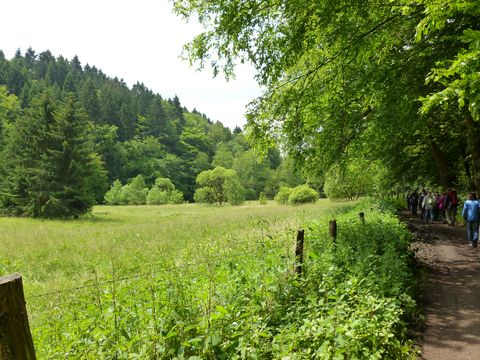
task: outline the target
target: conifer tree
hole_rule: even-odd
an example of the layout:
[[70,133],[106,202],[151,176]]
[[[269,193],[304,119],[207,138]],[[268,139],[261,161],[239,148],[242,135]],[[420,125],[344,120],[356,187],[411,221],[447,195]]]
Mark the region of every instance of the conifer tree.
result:
[[36,200],[30,192],[35,181],[34,171],[39,167],[39,157],[46,152],[48,144],[48,131],[54,120],[54,102],[50,94],[46,93],[40,98],[35,100],[31,108],[27,109],[24,115],[19,117],[5,129],[4,140],[4,147],[1,154],[0,181],[0,204],[5,211],[12,215],[33,215]]
[[43,194],[37,210],[40,217],[76,217],[88,211],[93,206],[95,199],[90,186],[94,176],[99,176],[96,172],[95,155],[92,150],[92,143],[88,133],[89,121],[72,94],[68,94],[64,104],[55,113],[55,121],[49,130],[49,146],[42,155],[40,162],[40,166],[37,170],[39,182],[37,191]]
[[0,173],[1,182],[0,203],[8,214],[38,217],[59,218],[77,217],[88,211],[94,204],[94,184],[98,184],[98,179],[106,177],[99,166],[98,157],[92,152],[92,144],[88,130],[89,123],[87,118],[72,95],[68,95],[64,104],[58,105],[48,93],[34,102],[33,107],[27,111],[26,116],[20,117],[8,129],[5,139],[5,147],[3,151]]

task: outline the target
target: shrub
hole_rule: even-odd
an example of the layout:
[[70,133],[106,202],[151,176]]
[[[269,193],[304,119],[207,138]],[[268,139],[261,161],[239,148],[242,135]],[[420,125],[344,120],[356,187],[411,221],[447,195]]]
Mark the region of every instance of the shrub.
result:
[[245,190],[241,184],[237,174],[234,170],[224,168],[219,166],[214,169],[201,172],[197,177],[196,183],[199,187],[196,191],[194,198],[196,202],[205,203],[214,203],[221,206],[228,202],[232,205],[238,205],[244,201],[245,197]]
[[171,180],[167,178],[157,178],[154,185],[148,192],[146,200],[147,204],[152,205],[176,204],[183,203],[183,193],[180,191],[175,189],[175,187]]
[[105,195],[104,199],[106,204],[109,205],[120,205],[122,202],[122,184],[120,180],[115,180],[112,185],[110,189]]
[[281,187],[274,199],[280,204],[286,205],[287,204],[288,204],[290,193],[291,195],[292,189],[293,188],[287,187]]
[[261,192],[259,196],[259,199],[260,205],[266,205],[267,203],[267,195],[266,197],[265,193]]
[[160,177],[155,180],[155,183],[153,187],[166,192],[169,193],[173,192],[175,190],[175,186],[170,179],[166,178],[160,178]]
[[209,187],[203,187],[196,190],[194,196],[194,201],[197,203],[202,203],[213,204],[215,200],[214,201],[214,197],[213,190]]
[[146,199],[148,190],[145,183],[144,179],[142,175],[138,175],[133,179],[127,185],[123,186],[121,194],[121,202],[125,204],[134,205],[142,205],[146,203]]
[[170,193],[169,198],[169,203],[174,204],[179,204],[183,203],[184,199],[183,194],[180,190],[174,190]]
[[228,203],[231,205],[239,205],[243,203],[245,199],[245,190],[238,177],[239,176],[233,176],[226,179],[224,186],[225,190],[225,194],[227,198]]
[[168,204],[169,202],[169,194],[165,191],[154,187],[149,190],[149,191],[147,195],[146,201],[148,205],[161,205]]
[[319,195],[318,194],[315,190],[311,189],[308,185],[304,184],[305,185],[300,185],[292,189],[292,191],[289,197],[288,196],[288,201],[290,204],[294,204],[315,203],[317,200]]
[[368,161],[362,158],[354,158],[342,166],[338,165],[333,165],[326,174],[324,185],[324,191],[329,198],[336,199],[345,199],[352,200],[357,199],[361,196],[372,195],[375,193],[381,194],[389,191],[389,183],[387,179],[384,165],[377,161]]

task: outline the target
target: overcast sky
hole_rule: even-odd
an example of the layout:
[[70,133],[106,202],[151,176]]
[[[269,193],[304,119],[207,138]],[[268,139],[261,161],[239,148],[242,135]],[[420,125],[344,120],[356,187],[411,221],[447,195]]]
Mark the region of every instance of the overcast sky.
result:
[[245,105],[261,93],[253,78],[254,70],[247,66],[239,67],[236,79],[227,83],[221,75],[213,80],[211,70],[207,68],[200,73],[189,67],[188,63],[179,59],[183,44],[202,30],[197,23],[186,24],[184,20],[174,15],[171,10],[172,6],[168,0],[84,0],[80,1],[64,0],[10,0],[1,2],[0,39],[0,48],[9,60],[19,47],[23,53],[30,47],[38,53],[49,49],[55,57],[61,55],[70,60],[77,54],[83,66],[88,64],[102,70],[107,76],[123,78],[130,88],[137,80],[165,98],[172,98],[177,94],[183,106],[192,111],[194,107],[214,121],[218,120],[232,129],[236,126],[243,126],[246,122],[244,117]]

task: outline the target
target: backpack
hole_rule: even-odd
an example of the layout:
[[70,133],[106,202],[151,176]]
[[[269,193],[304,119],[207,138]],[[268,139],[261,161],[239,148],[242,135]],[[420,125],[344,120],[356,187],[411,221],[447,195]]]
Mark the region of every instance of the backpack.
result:
[[451,206],[455,206],[458,205],[458,200],[457,196],[455,192],[452,192],[450,195],[450,204]]

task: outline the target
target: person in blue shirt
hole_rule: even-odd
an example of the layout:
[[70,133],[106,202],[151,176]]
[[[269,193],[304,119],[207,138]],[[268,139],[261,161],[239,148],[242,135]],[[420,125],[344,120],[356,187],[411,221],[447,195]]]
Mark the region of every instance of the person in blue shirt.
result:
[[467,197],[467,199],[464,204],[462,212],[462,216],[465,220],[467,224],[467,237],[471,247],[477,247],[479,230],[480,212],[480,204],[475,193],[474,192],[470,192]]

